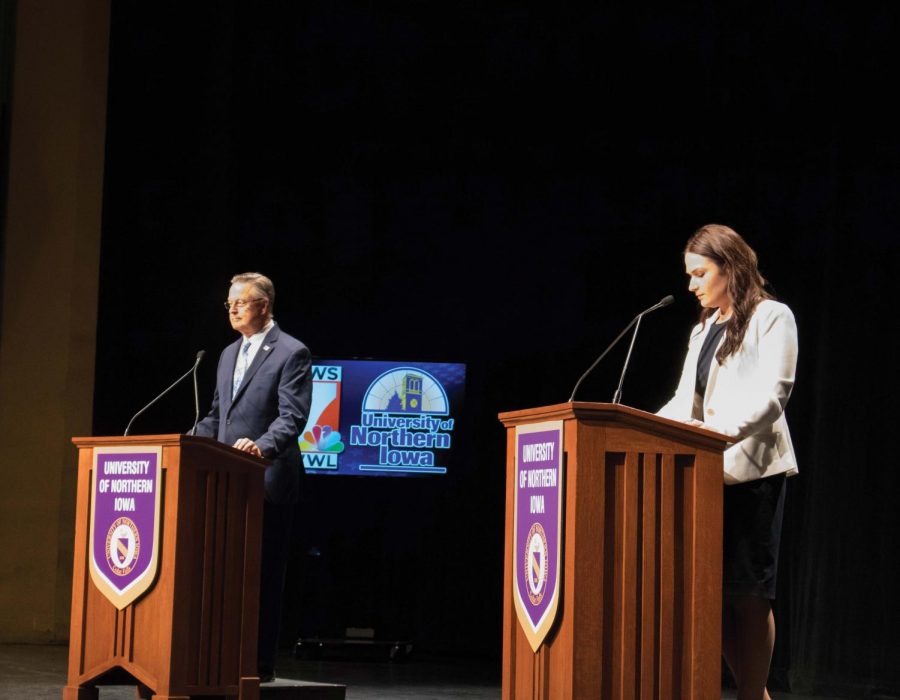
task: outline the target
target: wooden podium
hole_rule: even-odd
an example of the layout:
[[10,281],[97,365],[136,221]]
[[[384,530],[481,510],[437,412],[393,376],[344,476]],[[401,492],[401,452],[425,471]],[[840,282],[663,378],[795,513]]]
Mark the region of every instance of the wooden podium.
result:
[[[721,691],[721,575],[723,470],[722,455],[727,439],[718,433],[661,418],[621,405],[573,402],[545,407],[504,413],[498,417],[507,429],[507,481],[502,672],[502,699],[606,699],[719,700]],[[564,469],[559,603],[555,624],[534,653],[516,615],[514,585],[514,515],[517,474],[517,428],[562,421]]]
[[[207,438],[176,435],[74,438],[79,454],[68,682],[62,693],[64,700],[97,700],[99,684],[136,684],[140,698],[175,700],[214,695],[251,700],[259,699],[259,680],[256,667],[259,582],[264,473],[267,462]],[[156,449],[160,464],[156,476],[160,503],[157,572],[147,591],[120,609],[101,592],[91,565],[92,548],[91,499],[98,502],[92,472],[99,456],[115,450],[136,452],[143,448]],[[136,560],[134,540],[129,546],[127,529],[119,553],[106,554]],[[139,545],[147,552],[149,535]]]

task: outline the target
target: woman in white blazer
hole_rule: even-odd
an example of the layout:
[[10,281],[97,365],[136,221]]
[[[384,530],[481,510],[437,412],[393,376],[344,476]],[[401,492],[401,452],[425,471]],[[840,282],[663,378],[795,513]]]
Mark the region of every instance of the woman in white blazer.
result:
[[723,653],[738,685],[738,700],[769,700],[766,685],[776,630],[770,602],[774,597],[786,478],[798,472],[784,410],[793,387],[797,357],[797,330],[791,309],[772,298],[758,269],[756,254],[733,229],[712,223],[699,229],[687,243],[683,257],[691,291],[701,305],[700,323],[692,330],[682,374],[674,397],[657,413],[662,416],[706,426],[735,439],[724,455],[724,480],[725,486],[723,580]]

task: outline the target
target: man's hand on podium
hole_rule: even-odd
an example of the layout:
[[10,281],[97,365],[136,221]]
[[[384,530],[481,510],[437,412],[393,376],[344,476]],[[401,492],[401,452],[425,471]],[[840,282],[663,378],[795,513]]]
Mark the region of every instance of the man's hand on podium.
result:
[[262,457],[262,453],[259,447],[253,441],[248,438],[240,438],[234,443],[233,447],[239,450],[247,452],[259,457]]

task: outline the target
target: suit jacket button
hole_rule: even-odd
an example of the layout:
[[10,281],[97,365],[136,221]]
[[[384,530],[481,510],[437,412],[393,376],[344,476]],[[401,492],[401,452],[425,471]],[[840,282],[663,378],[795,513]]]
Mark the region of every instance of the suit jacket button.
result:
[[229,425],[231,424],[231,420],[229,418],[227,421],[226,419],[226,424]]
[[715,415],[715,413],[714,409],[710,408],[708,408],[706,412],[707,414],[707,415],[711,416]]

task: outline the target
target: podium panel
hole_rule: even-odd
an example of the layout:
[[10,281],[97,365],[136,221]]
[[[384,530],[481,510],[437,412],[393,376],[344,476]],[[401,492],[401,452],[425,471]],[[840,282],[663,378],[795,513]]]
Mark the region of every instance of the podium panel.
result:
[[[264,470],[267,462],[207,438],[177,435],[72,439],[79,451],[68,682],[62,693],[64,700],[98,698],[97,685],[137,684],[139,697],[170,700],[213,695],[259,700],[256,654]],[[119,608],[95,582],[97,571],[91,571],[91,503],[96,452],[109,453],[111,448],[127,453],[143,448],[161,455],[159,473],[154,482],[160,491],[159,544],[155,579],[144,593]],[[120,545],[122,558],[132,559],[135,547],[126,530]]]
[[[574,402],[499,414],[508,436],[503,632],[502,699],[580,699],[584,698],[718,700],[721,689],[721,634],[723,453],[728,439],[715,432],[679,423],[621,405]],[[561,597],[555,624],[538,650],[533,651],[517,617],[513,595],[516,565],[514,511],[518,478],[516,462],[516,427],[562,420],[565,465]]]

